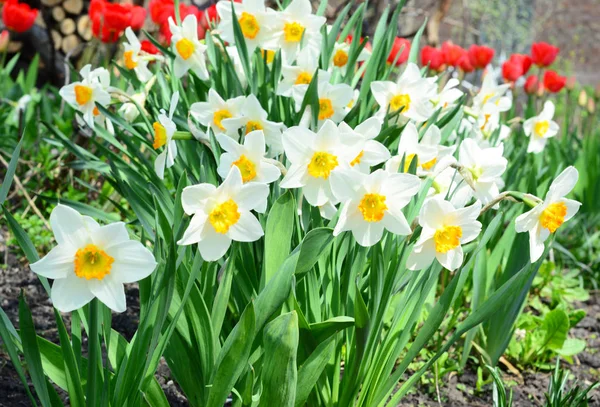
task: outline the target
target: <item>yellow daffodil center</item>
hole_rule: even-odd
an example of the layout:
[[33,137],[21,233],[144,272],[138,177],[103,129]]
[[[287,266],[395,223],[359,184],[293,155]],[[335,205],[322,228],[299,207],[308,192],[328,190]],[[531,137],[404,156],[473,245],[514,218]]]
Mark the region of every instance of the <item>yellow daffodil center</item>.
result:
[[326,98],[322,98],[320,99],[319,100],[319,117],[318,115],[319,120],[324,120],[329,118],[333,116],[334,112],[334,110],[332,104],[331,99]]
[[562,202],[558,202],[549,205],[542,213],[540,216],[540,222],[542,226],[547,229],[553,234],[564,222],[567,213],[567,209],[566,205]]
[[390,102],[391,111],[395,112],[399,110],[404,107],[404,111],[408,110],[410,106],[411,99],[409,95],[407,94],[401,94],[393,97]]
[[86,104],[91,100],[93,91],[92,88],[84,85],[76,85],[74,86],[75,98],[76,100],[79,105],[82,106]]
[[333,60],[333,64],[337,67],[342,67],[346,65],[348,61],[348,55],[346,51],[339,49],[334,55]]
[[273,61],[276,53],[272,50],[266,50],[262,49],[261,51],[261,55],[262,55],[264,59],[266,59],[267,64],[271,64]]
[[307,72],[301,72],[297,77],[296,82],[295,80],[295,85],[309,85],[312,80],[312,75]]
[[238,21],[242,32],[245,38],[254,39],[258,34],[260,30],[260,26],[255,16],[246,12],[242,12],[241,16]]
[[382,195],[374,193],[364,195],[358,207],[359,210],[362,214],[365,221],[370,222],[378,222],[382,220],[384,216],[385,212],[388,208],[386,204],[386,197]]
[[222,120],[227,119],[233,117],[233,115],[226,109],[223,109],[216,111],[213,116],[213,121],[216,126],[221,130],[225,130],[224,126],[222,124]]
[[237,204],[231,199],[218,205],[213,209],[209,215],[209,221],[217,233],[226,234],[229,228],[237,223],[240,217]]
[[231,164],[238,167],[242,176],[242,179],[244,183],[248,182],[255,178],[257,174],[256,173],[256,168],[255,164],[244,155],[241,155],[238,160],[235,161]]
[[284,26],[284,38],[286,42],[299,42],[302,38],[305,28],[305,27],[300,24],[296,22],[287,22]]
[[246,134],[247,134],[253,131],[259,130],[263,130],[263,128],[262,124],[258,121],[255,121],[251,120],[247,122],[246,127]]
[[427,162],[422,164],[421,166],[423,169],[428,171],[429,170],[436,164],[437,160],[437,158],[433,158],[432,160],[428,161]]
[[356,166],[354,165],[360,164],[361,161],[363,156],[364,156],[364,150],[362,150],[350,163],[351,166]]
[[75,255],[74,266],[74,271],[77,277],[89,280],[93,278],[101,280],[108,274],[110,273],[114,259],[104,251],[100,249],[94,244],[88,244],[88,245],[78,250]]
[[417,166],[419,166],[419,162],[418,157],[416,154],[410,154],[406,156],[404,166],[404,170],[403,172],[407,173],[413,160],[416,158],[417,162]]
[[492,93],[488,93],[484,96],[483,103],[484,104],[486,104],[491,98],[495,96],[495,93],[491,92]]
[[478,181],[479,177],[483,174],[483,168],[482,168],[479,166],[475,166],[471,167],[468,167],[467,169],[470,173],[471,174],[474,181]]
[[164,126],[158,122],[154,122],[153,125],[154,130],[154,134],[153,149],[157,149],[165,145],[166,143],[167,136],[166,134],[166,130]]
[[127,69],[132,70],[138,66],[137,62],[133,60],[133,51],[129,50],[129,51],[124,52],[123,59],[124,59],[124,63]]
[[176,42],[176,49],[182,59],[186,60],[190,58],[194,52],[195,51],[195,47],[192,41],[186,38],[183,38]]
[[458,226],[445,226],[436,230],[434,236],[435,248],[438,253],[446,253],[460,245],[460,239],[462,236],[462,228]]
[[308,173],[315,178],[319,178],[328,179],[332,170],[334,170],[338,165],[338,161],[336,156],[327,152],[315,152],[308,166]]
[[100,112],[97,106],[95,106],[93,110],[93,115],[96,116],[100,115]]
[[489,114],[485,114],[484,117],[485,119],[483,125],[479,128],[483,131],[486,126],[488,123],[490,119],[491,115]]
[[535,123],[534,127],[534,131],[535,135],[541,138],[542,137],[546,134],[549,129],[549,122],[545,120],[543,121],[539,121]]

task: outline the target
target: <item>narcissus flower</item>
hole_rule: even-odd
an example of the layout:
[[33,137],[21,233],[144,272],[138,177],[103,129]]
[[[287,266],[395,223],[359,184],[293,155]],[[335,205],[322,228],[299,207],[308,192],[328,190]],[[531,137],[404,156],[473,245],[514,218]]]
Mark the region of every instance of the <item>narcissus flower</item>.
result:
[[[410,121],[404,129],[400,138],[397,155],[391,158],[386,164],[386,170],[391,173],[404,172],[408,171],[413,160],[417,160],[417,174],[424,175],[430,171],[436,164],[440,150],[439,144],[441,136],[438,128],[433,126],[428,129],[427,137],[424,136],[423,140],[419,143],[419,134],[415,125]],[[451,150],[443,150],[445,155],[452,154],[455,148],[451,147]],[[400,164],[404,158],[404,167],[400,169]]]
[[472,107],[475,113],[478,115],[482,114],[485,104],[493,104],[497,106],[499,112],[503,112],[508,110],[512,107],[512,102],[510,98],[506,96],[507,92],[510,88],[510,84],[506,84],[498,85],[493,74],[490,73],[485,75],[479,93],[474,98]]
[[395,37],[390,53],[388,56],[387,61],[390,65],[395,62],[396,66],[401,65],[407,61],[410,51],[411,45],[410,41],[404,38],[400,37]]
[[338,126],[342,139],[351,138],[359,140],[362,147],[358,155],[348,164],[355,169],[364,173],[369,173],[371,167],[386,161],[390,158],[390,152],[384,145],[374,139],[379,135],[382,124],[378,118],[372,117],[352,129],[347,123],[343,122]]
[[[318,126],[320,127],[327,120],[331,120],[337,123],[342,121],[350,110],[349,105],[353,98],[353,89],[349,85],[342,83],[333,85],[325,81],[319,81],[317,90],[319,101]],[[301,108],[305,93],[305,89],[296,86],[293,90],[293,95],[297,111]],[[308,108],[304,112],[304,121],[309,121],[312,116],[312,110]]]
[[497,147],[480,147],[474,139],[466,139],[460,144],[459,155],[459,162],[470,174],[473,181],[474,191],[476,198],[482,201],[483,204],[487,204],[499,194],[499,188],[505,185],[501,177],[505,171],[508,163],[507,159],[503,157],[504,146],[502,142]]
[[182,205],[185,213],[192,216],[190,224],[177,244],[182,245],[190,245],[196,243],[204,260],[209,261],[216,261],[224,255],[230,246],[232,241],[251,242],[258,240],[264,233],[258,220],[250,211],[264,211],[270,188],[265,184],[255,182],[243,183],[242,176],[237,166],[232,166],[228,175],[219,188],[207,183],[186,187],[182,193]]
[[215,135],[225,133],[226,131],[223,121],[228,119],[241,117],[242,113],[242,109],[245,102],[245,97],[241,96],[225,101],[215,90],[211,88],[208,93],[207,101],[193,103],[190,108],[190,114],[201,124],[211,129]]
[[431,99],[435,98],[437,89],[436,84],[426,78],[422,78],[420,71],[417,65],[409,62],[405,70],[396,83],[389,81],[375,81],[371,83],[371,90],[380,108],[377,114],[379,118],[383,119],[388,111],[392,114],[401,110],[401,115],[419,122],[427,120],[433,112],[433,106]]
[[269,39],[265,43],[263,48],[275,51],[281,49],[283,58],[289,65],[295,60],[298,53],[302,48],[307,47],[312,48],[318,56],[320,52],[322,37],[320,30],[323,25],[327,21],[325,17],[312,14],[312,6],[310,0],[294,0],[282,11],[275,14],[270,24],[272,28]]
[[153,147],[156,150],[162,147],[165,147],[163,151],[157,156],[154,164],[156,173],[160,179],[164,179],[164,174],[165,168],[169,168],[173,166],[178,152],[176,143],[173,139],[173,136],[176,130],[176,125],[172,119],[178,103],[179,97],[179,92],[175,92],[172,97],[170,104],[169,115],[167,116],[163,108],[158,117],[158,121],[153,123],[154,134]]
[[[351,47],[349,43],[345,42],[335,42],[333,50],[331,55],[330,66],[330,70],[339,70],[342,75],[346,75],[349,68],[353,72],[354,66],[348,67],[349,63],[350,51]],[[356,60],[354,64],[362,62],[368,59],[371,53],[363,47]]]
[[543,80],[544,88],[553,93],[560,92],[566,84],[567,78],[563,76],[558,75],[555,71],[547,70],[544,74]]
[[[295,94],[302,95],[302,99],[319,65],[319,57],[309,48],[305,48],[299,52],[295,65],[282,64],[282,78],[277,89],[277,94],[284,96],[291,97]],[[329,82],[330,75],[328,71],[319,70],[318,75],[318,81]]]
[[421,65],[425,66],[429,65],[430,69],[435,71],[440,72],[444,70],[446,65],[445,64],[444,58],[441,50],[437,48],[430,46],[424,46],[421,52]]
[[169,26],[172,34],[171,41],[175,58],[173,65],[174,69],[174,74],[178,77],[182,77],[189,69],[197,74],[200,79],[204,80],[208,80],[208,72],[206,66],[205,52],[208,47],[201,43],[198,38],[198,26],[196,15],[188,15],[183,21],[181,26],[176,25],[173,19],[169,17]]
[[125,34],[128,41],[124,43],[123,64],[126,68],[135,72],[139,80],[144,83],[148,81],[152,77],[152,73],[147,67],[149,60],[140,55],[141,47],[141,43],[130,27],[126,27]]
[[59,93],[64,100],[81,113],[86,124],[93,129],[95,124],[95,117],[101,114],[96,106],[96,102],[104,107],[110,103],[111,98],[107,90],[110,84],[110,76],[108,71],[103,68],[99,68],[92,70],[89,64],[82,68],[80,72],[82,79],[78,82],[74,82],[61,88]]
[[251,94],[245,100],[241,108],[241,115],[227,119],[223,119],[222,124],[225,128],[227,134],[237,138],[238,131],[242,129],[243,134],[247,134],[258,129],[263,131],[266,143],[269,148],[269,156],[273,156],[277,155],[283,151],[281,139],[281,134],[284,128],[283,124],[267,120],[268,113],[264,110],[255,96]]
[[483,45],[478,45],[474,44],[470,46],[468,52],[468,56],[471,63],[474,68],[479,69],[483,69],[491,62],[493,58],[495,53],[494,49]]
[[220,18],[220,22],[218,28],[223,39],[231,44],[235,44],[235,37],[234,33],[232,5],[248,50],[248,55],[252,54],[257,47],[262,47],[263,43],[271,37],[270,22],[275,16],[275,12],[271,9],[265,7],[263,0],[244,0],[240,3],[234,3],[224,0],[217,3],[217,11]]
[[7,28],[12,31],[20,33],[28,31],[33,25],[38,14],[38,10],[30,7],[27,3],[20,3],[16,0],[9,0],[4,3],[2,10],[2,20]]
[[75,210],[67,206],[60,204],[53,209],[50,218],[50,222],[57,244],[45,257],[30,266],[36,274],[54,280],[51,291],[51,297],[53,304],[59,311],[68,312],[81,308],[95,297],[115,312],[122,312],[126,310],[126,299],[123,284],[136,282],[145,278],[154,271],[156,264],[153,254],[138,241],[130,240],[129,235],[124,223],[118,222],[102,226],[88,216],[83,216]]
[[515,228],[518,233],[529,232],[530,240],[530,254],[531,262],[535,262],[540,258],[544,251],[544,243],[550,235],[555,232],[562,224],[572,218],[578,211],[581,203],[564,197],[572,191],[578,180],[578,172],[574,167],[569,166],[553,181],[551,185],[544,201],[538,204],[532,209],[518,217],[515,222]]
[[553,63],[557,56],[560,50],[558,47],[552,45],[545,42],[539,42],[537,43],[533,43],[531,47],[531,54],[533,63],[540,67],[548,67]]
[[556,136],[559,130],[558,124],[552,120],[554,115],[555,109],[553,102],[549,101],[546,101],[542,111],[539,115],[526,120],[522,126],[526,136],[530,137],[527,152],[539,154],[544,148],[549,138]]
[[449,109],[455,106],[455,102],[465,93],[458,88],[460,81],[455,78],[450,78],[446,83],[441,91],[433,101],[437,107],[441,107],[443,109]]
[[429,200],[422,207],[419,216],[419,223],[422,228],[420,236],[407,260],[407,267],[411,270],[420,270],[429,267],[435,258],[445,268],[452,271],[460,267],[463,261],[463,255],[462,245],[472,241],[481,233],[482,224],[476,220],[481,210],[481,205],[479,201],[468,207],[457,209],[451,203],[437,197]]
[[352,170],[342,170],[331,173],[331,186],[334,194],[342,204],[342,208],[338,222],[334,230],[334,237],[345,231],[351,231],[358,244],[365,247],[373,246],[382,238],[384,229],[392,233],[400,235],[407,235],[412,232],[402,210],[419,190],[421,182],[417,176],[409,174],[392,174],[380,169],[368,175]]
[[248,133],[243,140],[243,144],[240,144],[227,135],[223,134],[217,136],[217,140],[224,151],[220,158],[220,162],[217,171],[222,178],[226,178],[229,173],[232,166],[236,166],[240,171],[243,183],[252,182],[257,182],[267,184],[271,183],[278,179],[281,173],[278,167],[265,158],[266,147],[264,135],[262,130],[258,130]]
[[359,155],[362,145],[360,138],[347,133],[346,137],[342,137],[338,128],[333,121],[327,119],[317,134],[304,127],[296,126],[285,131],[283,137],[283,144],[286,156],[292,164],[280,185],[283,188],[303,188],[304,195],[309,204],[313,206],[322,206],[329,202],[334,204],[338,202],[331,189],[331,173],[344,167],[349,167],[349,163]]
[[446,64],[450,66],[457,67],[461,58],[468,53],[466,50],[458,45],[455,44],[451,41],[445,41],[442,45],[441,49],[444,60]]

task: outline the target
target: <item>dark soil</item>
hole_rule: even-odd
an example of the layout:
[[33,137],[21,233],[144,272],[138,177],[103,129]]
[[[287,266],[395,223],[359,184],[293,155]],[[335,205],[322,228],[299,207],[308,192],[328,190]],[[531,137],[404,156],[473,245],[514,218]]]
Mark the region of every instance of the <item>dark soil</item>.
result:
[[[0,305],[14,325],[18,328],[18,297],[22,290],[31,309],[37,333],[47,339],[55,343],[59,342],[51,304],[37,277],[27,267],[17,266],[18,260],[11,254],[5,255],[5,247],[0,247],[0,253],[6,263],[0,265]],[[459,407],[470,406],[475,407],[492,406],[491,385],[486,385],[481,392],[476,391],[477,373],[468,367],[462,375],[451,374],[444,377],[437,390],[433,384],[420,386],[402,401],[401,406],[440,406]],[[589,301],[577,305],[587,311],[587,315],[572,332],[574,336],[584,339],[588,342],[587,350],[578,355],[574,365],[565,365],[579,384],[586,386],[600,379],[600,293],[594,293]],[[511,385],[515,407],[534,406],[542,406],[550,377],[550,372],[523,371],[522,378],[508,372],[503,373],[505,384]],[[0,346],[0,407],[30,406],[30,402],[19,378],[3,346]],[[133,284],[127,287],[127,311],[122,314],[113,314],[113,328],[130,341],[138,325],[138,287]],[[172,406],[186,406],[187,402],[181,391],[171,378],[168,367],[164,362],[159,366],[156,376]],[[592,406],[600,406],[600,391],[595,390]],[[68,394],[58,389],[59,394],[68,405]],[[68,327],[71,323],[66,313],[63,318]]]

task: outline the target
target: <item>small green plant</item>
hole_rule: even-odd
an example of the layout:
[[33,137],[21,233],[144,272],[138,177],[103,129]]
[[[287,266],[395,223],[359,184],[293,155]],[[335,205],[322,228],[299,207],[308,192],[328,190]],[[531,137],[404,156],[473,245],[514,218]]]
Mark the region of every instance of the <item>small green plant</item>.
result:
[[600,386],[600,383],[596,382],[585,388],[580,387],[580,385],[575,382],[573,387],[567,390],[568,374],[569,372],[560,368],[560,360],[557,359],[553,374],[550,380],[548,391],[545,395],[546,400],[545,407],[588,407],[592,401],[592,397],[588,395],[592,390]]

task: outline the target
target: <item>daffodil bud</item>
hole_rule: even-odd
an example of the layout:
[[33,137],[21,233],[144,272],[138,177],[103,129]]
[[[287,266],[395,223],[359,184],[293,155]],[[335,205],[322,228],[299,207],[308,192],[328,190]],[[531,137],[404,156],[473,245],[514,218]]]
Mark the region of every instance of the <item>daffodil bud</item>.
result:
[[578,104],[582,107],[586,107],[588,98],[587,97],[587,93],[582,89],[579,95],[578,100]]

